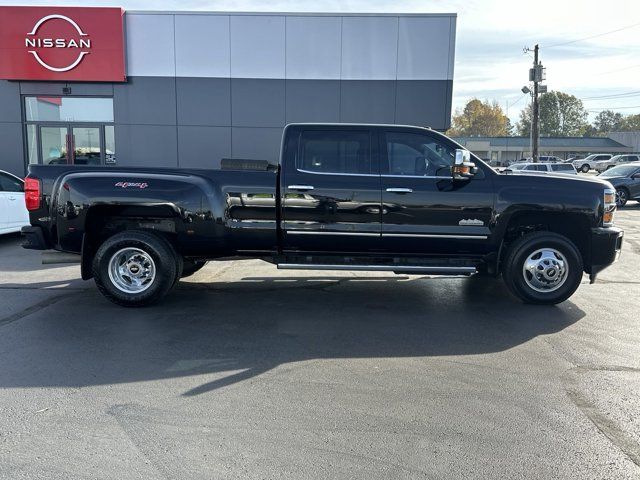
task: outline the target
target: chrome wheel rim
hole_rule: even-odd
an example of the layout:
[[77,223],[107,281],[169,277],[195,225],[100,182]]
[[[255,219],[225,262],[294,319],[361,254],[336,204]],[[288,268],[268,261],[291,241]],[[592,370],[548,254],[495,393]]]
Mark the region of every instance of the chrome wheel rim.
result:
[[141,249],[129,247],[118,251],[110,258],[108,269],[109,277],[113,285],[122,292],[129,294],[139,293],[144,291],[152,285],[155,279],[156,273],[155,263],[149,254]]
[[525,282],[529,287],[538,292],[545,293],[549,293],[557,290],[564,284],[567,278],[569,270],[568,263],[564,255],[556,249],[550,248],[543,248],[537,250],[530,254],[524,263],[522,271]]
[[626,192],[623,190],[617,190],[616,193],[616,202],[618,206],[619,206],[626,202]]

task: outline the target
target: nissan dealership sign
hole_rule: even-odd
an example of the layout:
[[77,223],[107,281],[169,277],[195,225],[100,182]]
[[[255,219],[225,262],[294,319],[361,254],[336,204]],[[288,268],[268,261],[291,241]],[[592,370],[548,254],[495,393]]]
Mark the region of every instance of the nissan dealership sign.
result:
[[125,80],[123,26],[124,11],[119,8],[33,7],[0,7],[0,79],[21,80],[100,81],[118,82]]

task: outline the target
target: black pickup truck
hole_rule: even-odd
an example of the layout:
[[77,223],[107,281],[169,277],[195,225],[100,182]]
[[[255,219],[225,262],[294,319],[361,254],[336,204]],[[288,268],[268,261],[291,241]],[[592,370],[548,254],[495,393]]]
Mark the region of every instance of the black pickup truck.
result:
[[24,189],[32,226],[24,227],[25,248],[57,250],[59,255],[78,258],[83,279],[94,278],[99,290],[110,300],[124,306],[142,306],[163,298],[180,278],[192,274],[208,261],[244,257],[259,258],[285,269],[379,271],[428,275],[502,275],[510,291],[525,302],[544,304],[562,303],[576,291],[585,271],[594,282],[596,274],[618,258],[624,233],[614,225],[615,191],[607,181],[590,178],[544,175],[499,174],[446,136],[426,128],[394,125],[292,124],[284,129],[279,163],[222,159],[222,170],[55,166],[30,166]]

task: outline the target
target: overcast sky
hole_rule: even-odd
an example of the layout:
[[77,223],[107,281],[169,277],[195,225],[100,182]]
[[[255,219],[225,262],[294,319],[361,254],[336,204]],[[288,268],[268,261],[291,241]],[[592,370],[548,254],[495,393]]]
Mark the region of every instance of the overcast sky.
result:
[[463,106],[467,100],[474,97],[498,101],[506,109],[509,102],[509,116],[515,120],[529,98],[520,93],[521,86],[526,85],[532,57],[522,53],[524,46],[533,46],[537,41],[541,46],[540,58],[547,69],[547,83],[550,89],[571,93],[583,99],[592,116],[602,109],[611,108],[622,113],[640,113],[640,0],[538,0],[533,2],[520,0],[315,0],[272,0],[268,2],[255,0],[126,0],[114,1],[92,0],[77,1],[60,0],[31,2],[0,0],[0,5],[35,5],[121,6],[127,10],[176,10],[318,12],[453,12],[458,14],[454,84],[454,109]]

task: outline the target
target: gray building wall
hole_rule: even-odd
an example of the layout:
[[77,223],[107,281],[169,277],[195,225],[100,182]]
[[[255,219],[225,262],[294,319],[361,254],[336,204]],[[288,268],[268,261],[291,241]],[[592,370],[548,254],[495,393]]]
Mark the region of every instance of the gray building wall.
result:
[[626,146],[630,147],[632,153],[640,153],[640,131],[632,131],[628,132],[609,132],[608,137]]
[[[125,18],[127,68],[127,83],[70,83],[71,95],[96,95],[113,96],[117,164],[123,166],[150,166],[218,168],[223,157],[277,160],[283,126],[292,122],[357,122],[425,125],[443,131],[450,126],[456,15],[344,15],[161,13],[127,12]],[[24,171],[23,132],[20,95],[62,95],[63,83],[19,82],[0,81],[0,142],[5,146],[0,167],[21,175]]]

